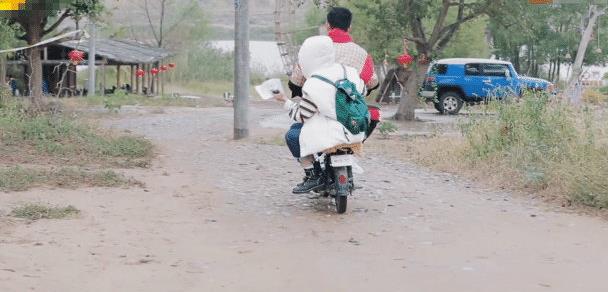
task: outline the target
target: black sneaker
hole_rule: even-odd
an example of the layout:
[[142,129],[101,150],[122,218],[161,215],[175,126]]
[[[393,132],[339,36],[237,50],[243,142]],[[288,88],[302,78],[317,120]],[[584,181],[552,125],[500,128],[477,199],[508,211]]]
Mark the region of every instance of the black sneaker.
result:
[[322,177],[314,172],[311,168],[310,170],[305,170],[306,172],[306,177],[303,182],[299,184],[293,189],[293,193],[296,194],[301,194],[306,193],[317,190],[322,187],[323,187],[324,183]]

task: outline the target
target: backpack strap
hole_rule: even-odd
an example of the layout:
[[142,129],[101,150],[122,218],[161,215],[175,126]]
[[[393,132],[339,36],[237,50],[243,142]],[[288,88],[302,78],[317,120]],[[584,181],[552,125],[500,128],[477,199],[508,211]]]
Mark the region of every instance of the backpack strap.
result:
[[[332,86],[336,87],[337,82],[334,82],[325,77],[318,75],[312,75],[311,78],[315,78],[325,82],[332,85]],[[344,76],[345,77],[341,80],[348,80],[347,71],[344,65],[342,64],[340,64],[343,70]]]
[[347,72],[345,66],[342,64],[340,64],[342,67],[344,75],[344,78],[342,79],[346,80],[348,79]]
[[314,78],[320,80],[333,86],[334,87],[336,87],[336,83],[335,83],[327,78],[319,75],[312,75],[311,78]]

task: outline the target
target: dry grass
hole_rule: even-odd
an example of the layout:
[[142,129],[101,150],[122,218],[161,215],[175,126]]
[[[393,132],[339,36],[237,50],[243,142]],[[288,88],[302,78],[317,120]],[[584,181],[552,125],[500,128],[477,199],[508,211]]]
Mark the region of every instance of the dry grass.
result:
[[142,184],[132,179],[128,179],[122,175],[111,170],[93,171],[86,171],[81,169],[71,168],[64,168],[49,170],[45,170],[17,167],[8,168],[0,170],[0,191],[8,192],[11,191],[24,191],[32,188],[45,186],[74,189],[81,186],[98,187],[124,187],[134,185],[140,185]]
[[608,103],[608,92],[603,92],[603,89],[586,89],[583,93],[583,98],[582,96],[583,101],[587,102],[588,103],[597,105],[600,104],[606,104],[607,101]]
[[32,221],[43,219],[63,219],[75,216],[81,212],[73,206],[69,205],[65,207],[49,206],[45,204],[35,203],[29,203],[17,207],[12,210],[9,215],[10,216],[23,219],[34,220]]
[[575,204],[599,208],[608,208],[608,148],[606,131],[607,119],[596,112],[587,109],[577,110],[551,101],[545,96],[527,96],[521,103],[496,104],[493,109],[497,114],[493,116],[474,118],[461,124],[463,136],[455,138],[442,137],[377,140],[370,144],[373,150],[392,155],[396,158],[412,161],[434,169],[462,175],[477,181],[499,187],[536,193],[550,200],[557,200],[563,205]]
[[151,143],[145,139],[138,137],[114,134],[85,123],[73,116],[56,113],[45,113],[34,116],[28,115],[24,110],[24,106],[17,101],[0,104],[0,163],[7,164],[46,164],[51,163],[61,165],[98,165],[127,167],[148,166],[153,154]]
[[65,100],[66,106],[72,109],[76,109],[99,106],[103,106],[109,112],[118,112],[124,106],[168,107],[189,107],[198,108],[219,107],[226,106],[225,102],[220,98],[203,96],[199,98],[187,98],[166,96],[160,97],[149,97],[132,94],[127,95],[125,94],[117,93],[117,94],[106,96],[84,97],[73,98]]

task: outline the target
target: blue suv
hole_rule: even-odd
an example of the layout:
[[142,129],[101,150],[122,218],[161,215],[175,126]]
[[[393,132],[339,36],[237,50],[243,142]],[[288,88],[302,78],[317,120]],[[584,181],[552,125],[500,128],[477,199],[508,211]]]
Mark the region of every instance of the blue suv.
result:
[[554,85],[550,82],[543,79],[519,76],[510,62],[498,60],[481,59],[456,58],[439,60],[431,64],[424,80],[420,94],[428,102],[433,102],[439,112],[447,114],[457,114],[465,102],[471,104],[496,99],[500,99],[510,96],[521,96],[525,89],[532,90],[554,91]]

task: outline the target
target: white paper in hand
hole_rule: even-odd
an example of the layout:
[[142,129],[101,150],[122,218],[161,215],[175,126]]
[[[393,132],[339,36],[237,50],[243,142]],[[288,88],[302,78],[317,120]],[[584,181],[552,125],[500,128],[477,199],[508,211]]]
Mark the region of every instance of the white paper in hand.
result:
[[284,93],[283,87],[280,79],[270,79],[262,83],[261,85],[255,86],[255,89],[258,94],[262,99],[267,100],[273,98],[273,91],[279,91],[280,93]]

